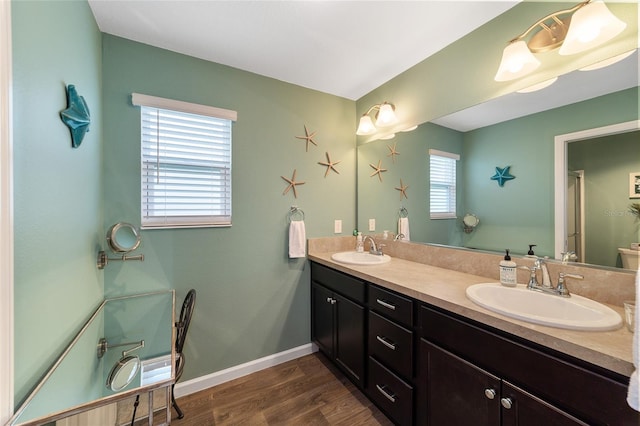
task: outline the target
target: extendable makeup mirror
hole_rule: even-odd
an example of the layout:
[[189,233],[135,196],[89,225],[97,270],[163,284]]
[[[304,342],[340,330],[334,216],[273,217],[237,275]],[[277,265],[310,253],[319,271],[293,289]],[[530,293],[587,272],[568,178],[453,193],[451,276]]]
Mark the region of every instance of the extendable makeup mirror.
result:
[[123,255],[119,258],[109,258],[104,250],[98,253],[97,264],[98,269],[104,269],[109,261],[145,260],[143,254],[131,256],[127,254],[138,248],[141,241],[141,237],[137,228],[131,224],[123,222],[119,222],[110,227],[106,236],[107,242],[111,250],[115,253],[120,253]]
[[119,391],[123,389],[132,382],[140,368],[141,363],[140,358],[136,355],[130,355],[131,352],[144,347],[144,340],[137,342],[124,343],[110,346],[105,338],[101,338],[98,344],[97,354],[98,358],[102,357],[109,347],[119,347],[123,346],[136,345],[136,346],[128,350],[122,352],[122,356],[112,368],[106,382],[106,387],[113,391]]

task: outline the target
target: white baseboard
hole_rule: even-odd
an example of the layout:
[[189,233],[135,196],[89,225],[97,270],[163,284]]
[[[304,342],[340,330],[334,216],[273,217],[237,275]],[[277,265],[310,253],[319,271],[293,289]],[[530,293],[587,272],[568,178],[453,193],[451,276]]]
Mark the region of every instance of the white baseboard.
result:
[[177,383],[175,387],[174,392],[176,398],[184,396],[218,385],[279,364],[316,352],[318,349],[315,344],[310,343],[258,359],[213,373],[183,382]]

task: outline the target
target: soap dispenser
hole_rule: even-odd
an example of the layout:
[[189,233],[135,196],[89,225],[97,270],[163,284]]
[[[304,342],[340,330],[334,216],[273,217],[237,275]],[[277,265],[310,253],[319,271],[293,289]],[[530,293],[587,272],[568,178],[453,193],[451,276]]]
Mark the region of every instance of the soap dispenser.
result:
[[356,242],[356,252],[360,253],[364,252],[364,247],[362,233],[360,232],[357,233]]
[[500,283],[505,286],[511,287],[515,287],[517,283],[517,273],[516,268],[517,266],[515,262],[511,260],[508,249],[506,249],[504,259],[499,263],[500,267]]

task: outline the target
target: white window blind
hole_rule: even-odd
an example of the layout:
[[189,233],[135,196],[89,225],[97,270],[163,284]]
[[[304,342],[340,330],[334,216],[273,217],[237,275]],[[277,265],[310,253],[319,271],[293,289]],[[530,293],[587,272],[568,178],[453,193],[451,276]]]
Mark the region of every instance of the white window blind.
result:
[[456,218],[456,168],[459,155],[441,151],[433,150],[429,150],[430,160],[430,219],[437,219]]
[[221,117],[184,112],[184,102],[175,104],[182,110],[174,110],[145,105],[134,95],[134,105],[141,105],[141,180],[142,228],[208,226],[231,226],[231,158],[232,120],[227,117]]

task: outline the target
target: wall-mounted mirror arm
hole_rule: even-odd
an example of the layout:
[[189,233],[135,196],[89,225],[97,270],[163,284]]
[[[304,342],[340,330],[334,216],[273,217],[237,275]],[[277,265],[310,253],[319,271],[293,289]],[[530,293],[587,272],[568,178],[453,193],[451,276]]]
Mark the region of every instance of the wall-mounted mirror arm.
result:
[[109,261],[122,261],[135,260],[144,261],[144,254],[134,255],[130,255],[124,254],[120,257],[111,258],[107,256],[106,251],[99,251],[97,258],[97,265],[98,269],[104,269]]
[[120,261],[135,260],[144,261],[144,255],[129,255],[128,253],[138,248],[141,242],[141,236],[137,228],[131,224],[123,222],[119,222],[110,227],[107,232],[106,239],[111,250],[115,253],[122,253],[120,257],[111,258],[107,256],[106,251],[99,251],[97,258],[97,269],[104,269],[109,261]]
[[136,346],[125,351],[123,351],[122,356],[125,357],[131,352],[144,347],[144,340],[110,345],[106,339],[107,338],[101,338],[98,343],[97,348],[97,357],[102,358],[108,349],[117,347],[130,346],[134,345]]

